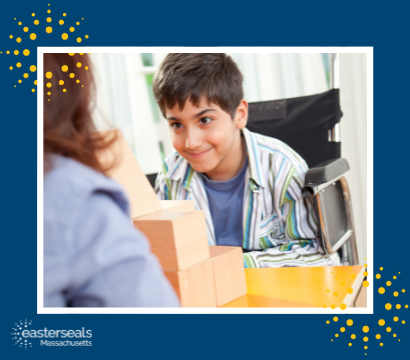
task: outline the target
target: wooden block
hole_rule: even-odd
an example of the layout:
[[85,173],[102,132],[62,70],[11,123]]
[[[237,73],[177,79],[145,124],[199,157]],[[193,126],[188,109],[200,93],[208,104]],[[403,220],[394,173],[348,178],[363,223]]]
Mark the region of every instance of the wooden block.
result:
[[106,136],[110,131],[117,136],[117,141],[107,150],[99,153],[98,156],[102,164],[110,164],[114,162],[116,165],[109,171],[108,175],[119,182],[123,187],[128,196],[131,207],[131,219],[161,210],[161,204],[144,173],[143,173],[130,148],[119,130],[111,130],[98,133]]
[[171,270],[175,271],[185,269],[206,260],[210,257],[205,218],[203,211],[185,211],[163,210],[134,219],[134,224],[138,229],[144,233],[149,240],[151,245],[151,250],[158,258],[164,270]]
[[216,307],[215,287],[212,262],[208,261],[205,261],[183,270],[179,271],[164,271],[165,275],[168,279],[179,297],[182,307]]
[[240,247],[220,246],[210,246],[210,251],[211,259],[208,261],[213,263],[214,279],[216,291],[217,306],[222,306],[246,294],[247,290],[244,265],[242,253],[242,249]]
[[190,200],[160,200],[161,205],[163,210],[172,210],[191,211],[195,210],[195,206],[194,201]]

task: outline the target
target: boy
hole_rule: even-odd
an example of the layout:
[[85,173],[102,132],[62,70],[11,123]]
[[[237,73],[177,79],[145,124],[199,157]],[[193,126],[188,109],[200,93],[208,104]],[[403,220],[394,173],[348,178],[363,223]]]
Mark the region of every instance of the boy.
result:
[[338,256],[326,256],[317,239],[318,228],[316,216],[311,202],[304,199],[301,194],[307,166],[304,160],[287,145],[276,139],[249,132],[245,127],[248,115],[248,108],[242,89],[243,77],[237,66],[227,54],[168,54],[162,63],[155,77],[153,88],[156,101],[169,124],[172,144],[177,151],[166,158],[162,170],[157,177],[155,189],[160,199],[179,200],[193,200],[197,209],[205,211],[209,244],[215,245],[242,246],[245,267],[319,266],[339,265]]

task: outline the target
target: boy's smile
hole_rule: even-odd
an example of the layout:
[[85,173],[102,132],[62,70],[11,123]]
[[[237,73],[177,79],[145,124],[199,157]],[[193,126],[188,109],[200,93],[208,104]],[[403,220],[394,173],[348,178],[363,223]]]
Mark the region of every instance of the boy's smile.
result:
[[182,111],[177,103],[172,109],[166,109],[166,117],[169,124],[172,143],[177,152],[186,159],[197,172],[205,173],[209,178],[215,181],[225,181],[231,179],[237,175],[241,169],[245,161],[246,152],[244,141],[240,135],[240,130],[246,125],[247,117],[247,104],[245,100],[242,100],[237,109],[234,121],[229,114],[214,103],[208,104],[204,98],[199,101],[198,106],[194,106],[191,101],[187,100]]

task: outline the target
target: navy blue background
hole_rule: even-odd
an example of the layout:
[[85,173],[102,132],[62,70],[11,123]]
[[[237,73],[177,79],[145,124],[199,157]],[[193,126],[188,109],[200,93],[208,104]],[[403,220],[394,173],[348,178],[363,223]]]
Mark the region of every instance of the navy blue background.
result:
[[[327,357],[335,359],[368,355],[375,359],[409,353],[410,310],[403,307],[409,300],[409,266],[406,228],[408,224],[408,195],[406,191],[408,132],[408,85],[409,81],[407,12],[391,6],[350,2],[338,3],[333,10],[329,2],[261,2],[189,1],[144,3],[136,1],[105,1],[35,2],[22,0],[14,3],[2,1],[0,13],[0,108],[1,130],[0,152],[2,156],[1,185],[1,310],[0,335],[1,353],[8,358],[57,358],[62,359],[100,357],[206,359],[223,357],[230,358]],[[20,85],[16,81],[36,62],[36,46],[77,46],[74,37],[63,43],[57,22],[63,12],[67,12],[66,24],[82,21],[77,32],[91,36],[79,45],[96,46],[374,46],[374,214],[374,268],[384,267],[383,279],[398,275],[393,287],[400,292],[399,301],[391,295],[391,288],[383,296],[375,294],[375,315],[340,315],[336,324],[332,315],[37,315],[37,163],[37,119],[36,92],[32,93],[34,73]],[[41,347],[36,343],[33,348],[26,350],[13,345],[10,332],[14,323],[25,318],[33,320],[33,329],[91,329],[93,333],[93,347]],[[54,31],[49,35],[44,32],[49,2]],[[31,49],[30,57],[6,55],[6,50]],[[402,303],[402,310],[384,310],[385,302]],[[369,343],[363,343],[362,325],[370,326]],[[376,324],[381,317],[393,330],[390,334]],[[354,332],[358,337],[349,348],[348,333]],[[28,35],[35,27],[38,37],[36,41],[29,40]],[[32,13],[36,13],[41,25],[34,27]],[[347,318],[355,320],[352,329],[345,326]],[[24,65],[20,70],[14,66],[18,59]],[[24,40],[20,45],[14,41],[18,35]],[[343,325],[348,329],[343,335],[338,329]],[[373,336],[379,332],[383,337],[379,342]],[[22,29],[27,23],[30,29],[27,35]],[[395,324],[392,319],[396,314],[401,320]],[[369,281],[377,283],[372,273]]]

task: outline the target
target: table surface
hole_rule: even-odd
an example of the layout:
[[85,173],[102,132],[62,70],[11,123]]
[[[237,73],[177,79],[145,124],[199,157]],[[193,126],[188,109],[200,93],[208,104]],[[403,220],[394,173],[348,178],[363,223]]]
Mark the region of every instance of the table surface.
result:
[[250,269],[245,269],[247,288],[247,295],[241,297],[223,306],[224,307],[338,307],[343,303],[350,307],[360,289],[364,277],[363,273],[365,269],[363,265],[352,266],[314,267],[297,267]]

